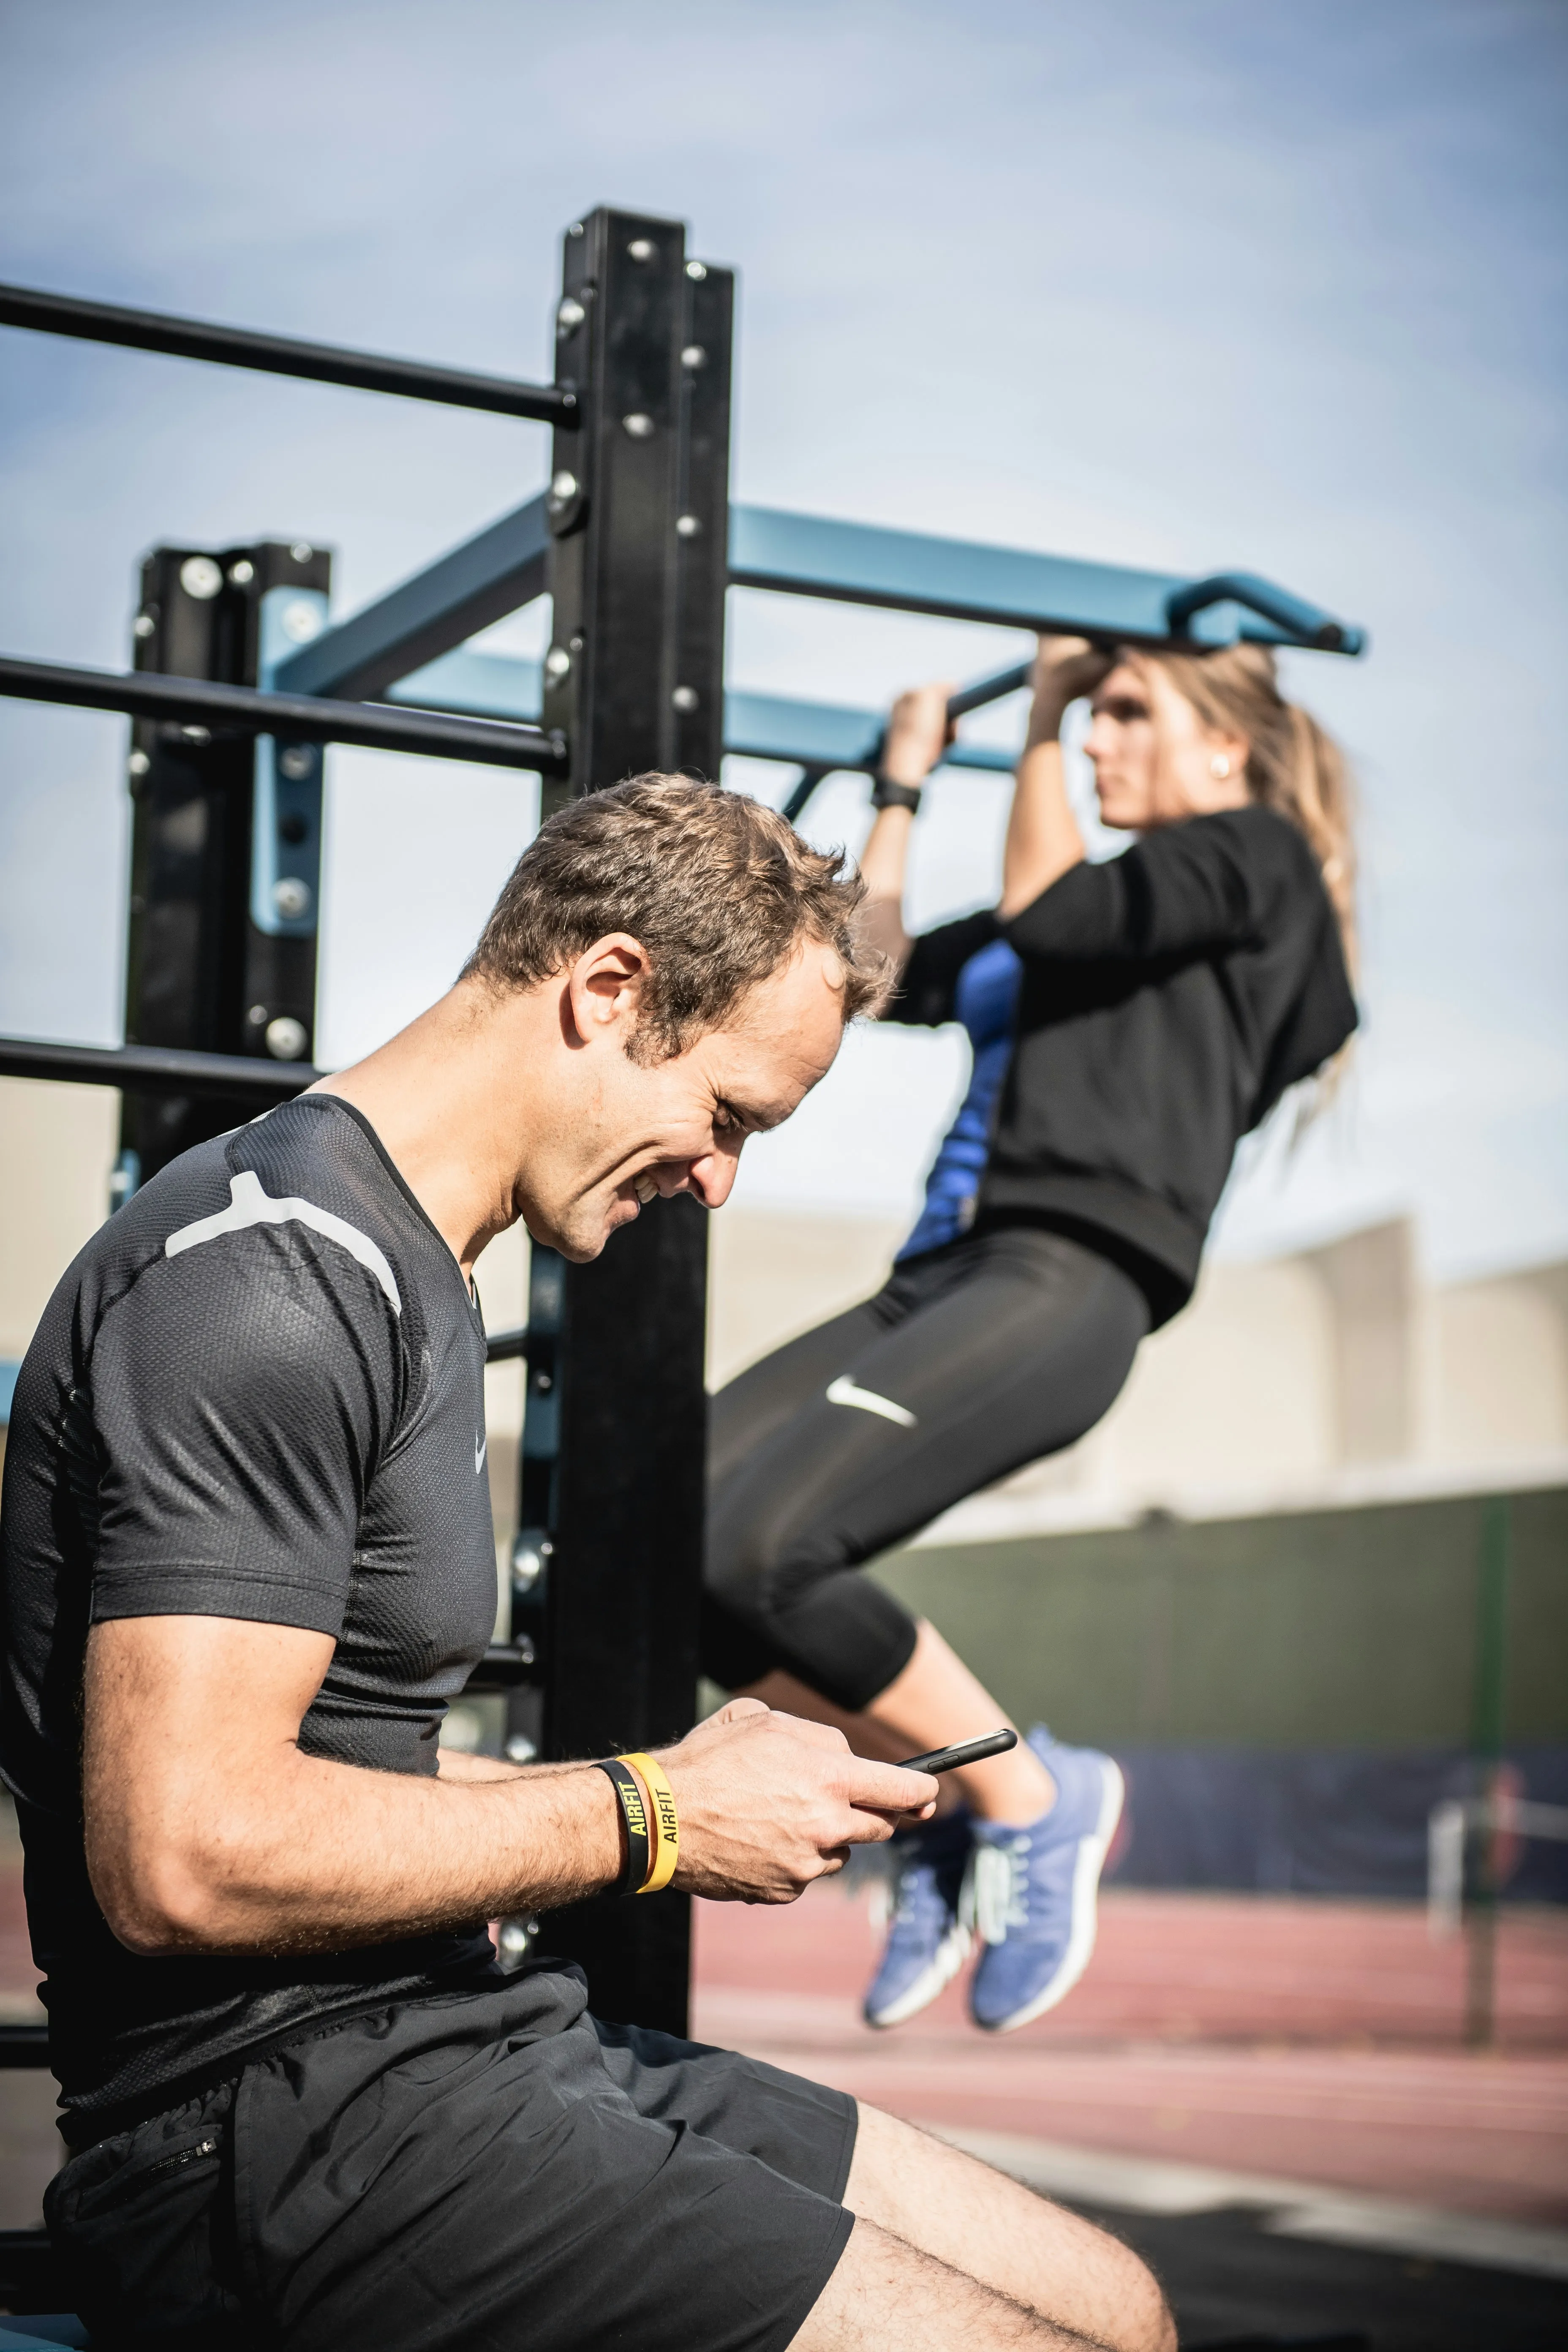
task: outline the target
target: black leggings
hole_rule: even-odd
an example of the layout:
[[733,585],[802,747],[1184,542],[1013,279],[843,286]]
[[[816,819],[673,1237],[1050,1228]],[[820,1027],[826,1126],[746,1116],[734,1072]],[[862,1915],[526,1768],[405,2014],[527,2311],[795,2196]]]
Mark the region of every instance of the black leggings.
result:
[[712,1399],[703,1665],[712,1679],[733,1690],[781,1667],[842,1707],[861,1709],[900,1673],[915,1647],[914,1620],[858,1567],[926,1525],[947,1507],[1029,1462],[1068,1447],[1100,1421],[1121,1390],[1151,1318],[1147,1298],[1129,1275],[1080,1243],[1041,1228],[1010,1226],[969,1236],[896,1268],[878,1295],[793,1341],[739,1376]]

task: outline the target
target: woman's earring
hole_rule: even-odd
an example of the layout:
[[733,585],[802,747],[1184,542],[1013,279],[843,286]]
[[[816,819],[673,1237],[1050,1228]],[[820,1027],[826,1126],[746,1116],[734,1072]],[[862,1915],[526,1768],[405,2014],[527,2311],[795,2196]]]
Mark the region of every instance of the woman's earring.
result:
[[1227,755],[1215,755],[1211,759],[1210,765],[1211,776],[1216,781],[1224,781],[1228,779],[1231,773],[1231,761]]

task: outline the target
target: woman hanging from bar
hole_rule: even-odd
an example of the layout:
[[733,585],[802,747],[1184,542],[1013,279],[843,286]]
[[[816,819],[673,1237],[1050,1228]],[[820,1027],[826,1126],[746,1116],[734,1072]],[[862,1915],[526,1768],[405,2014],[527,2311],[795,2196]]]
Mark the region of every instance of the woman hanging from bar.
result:
[[[969,1091],[931,1171],[922,1213],[878,1294],[763,1359],[714,1397],[704,1666],[724,1686],[843,1726],[858,1751],[890,1759],[994,1729],[1005,1715],[944,1641],[858,1570],[963,1498],[1084,1436],[1123,1388],[1141,1340],[1185,1305],[1237,1144],[1295,1087],[1326,1072],[1353,1031],[1353,843],[1347,778],[1339,751],[1306,712],[1280,697],[1271,656],[1258,647],[1099,654],[1079,639],[1042,640],[1031,717],[1009,816],[999,906],[910,939],[900,917],[907,854],[923,783],[949,740],[944,687],[902,696],[890,722],[862,867],[870,893],[863,919],[900,973],[886,1017],[925,1026],[961,1022],[973,1048]],[[1035,1729],[1014,1751],[956,1773],[958,1804],[896,1842],[900,1876],[888,1944],[865,2000],[868,2022],[891,2026],[927,2005],[981,1943],[969,1996],[973,2021],[993,2032],[1021,2026],[1056,2004],[1080,1977],[1093,1946],[1097,1882],[1122,1804],[1114,1761]],[[1089,693],[1094,715],[1087,740],[1103,822],[1138,836],[1121,856],[1090,864],[1066,792],[1059,728],[1069,703]]]

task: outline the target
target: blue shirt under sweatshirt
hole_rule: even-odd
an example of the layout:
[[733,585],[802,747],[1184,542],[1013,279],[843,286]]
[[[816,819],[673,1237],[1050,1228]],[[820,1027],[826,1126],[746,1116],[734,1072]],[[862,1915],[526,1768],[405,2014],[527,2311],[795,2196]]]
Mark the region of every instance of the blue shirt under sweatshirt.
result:
[[[948,1243],[970,1229],[988,1155],[995,1106],[1012,1050],[1022,969],[1017,953],[995,933],[990,918],[982,918],[992,934],[960,966],[951,990],[951,1009],[942,1017],[958,1021],[968,1034],[973,1058],[971,1077],[961,1106],[929,1173],[921,1214],[897,1256],[901,1261]],[[910,1019],[912,1015],[896,1010],[891,1017]]]

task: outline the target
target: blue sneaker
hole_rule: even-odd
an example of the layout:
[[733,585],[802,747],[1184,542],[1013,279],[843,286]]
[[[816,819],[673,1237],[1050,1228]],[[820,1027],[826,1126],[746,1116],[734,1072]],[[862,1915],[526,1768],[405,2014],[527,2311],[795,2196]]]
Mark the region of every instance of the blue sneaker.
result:
[[1101,1753],[1053,1742],[1042,1726],[1028,1733],[1028,1743],[1057,1781],[1058,1795],[1050,1811],[1027,1827],[982,1822],[973,1824],[973,1851],[960,1907],[960,1918],[976,1929],[984,1948],[970,1990],[971,2017],[984,2030],[999,2032],[1020,2028],[1056,2006],[1079,1981],[1094,1949],[1098,1881],[1122,1808],[1124,1781],[1115,1761]]
[[961,1809],[895,1836],[891,1850],[896,1868],[894,1904],[887,1943],[879,1969],[865,1996],[863,2013],[868,2025],[884,2029],[902,2022],[933,2001],[967,1959],[973,1945],[972,1930],[959,1916],[960,1897],[970,1853],[972,1824],[967,1809]]

